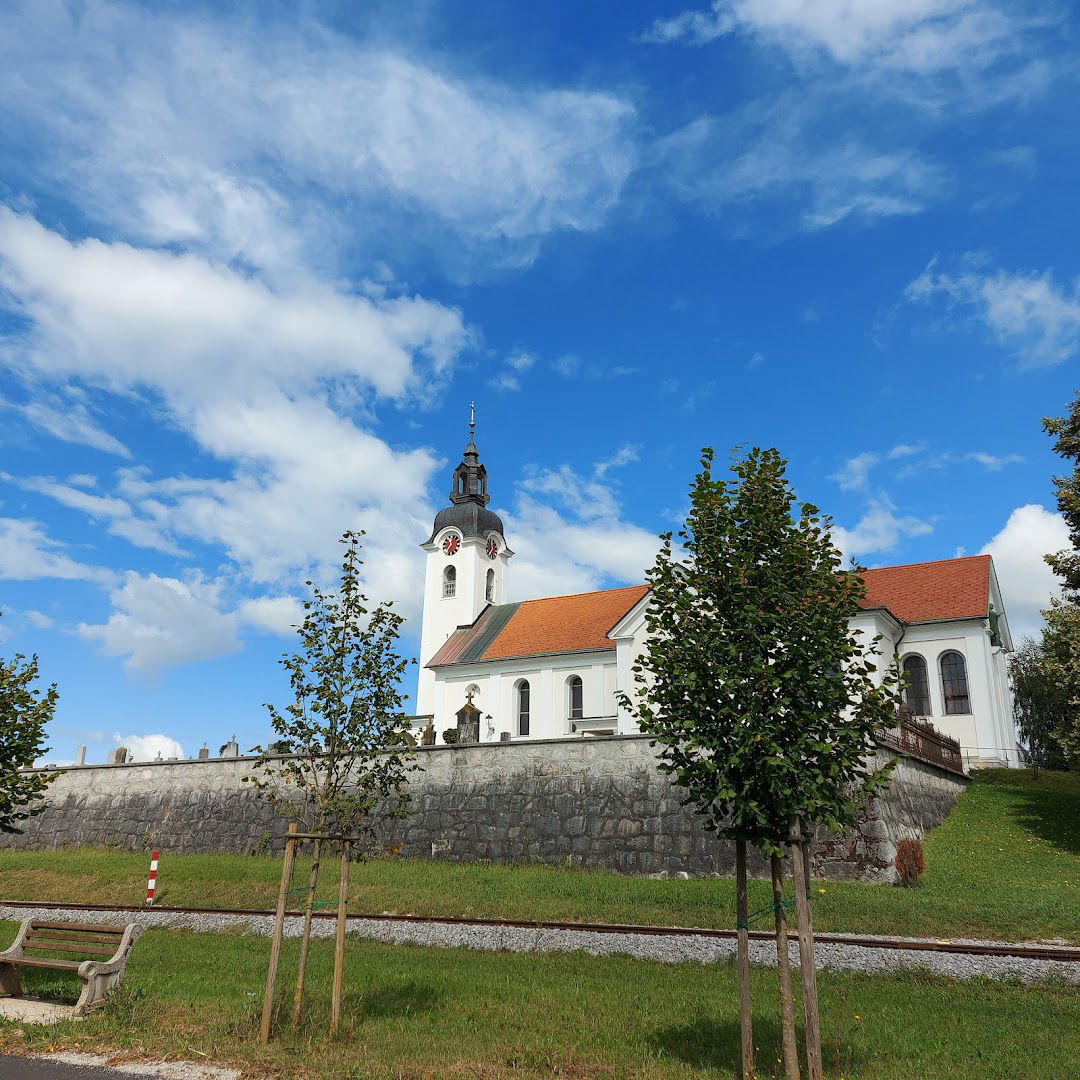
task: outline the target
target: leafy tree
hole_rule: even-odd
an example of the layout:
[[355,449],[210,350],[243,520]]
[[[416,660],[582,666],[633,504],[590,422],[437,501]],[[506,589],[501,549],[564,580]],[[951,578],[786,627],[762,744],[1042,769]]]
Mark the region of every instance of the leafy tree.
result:
[[1069,713],[1068,699],[1063,691],[1064,681],[1057,670],[1060,666],[1060,642],[1056,641],[1052,632],[1050,636],[1050,656],[1046,650],[1046,637],[1039,641],[1026,637],[1009,659],[1009,667],[1014,693],[1014,711],[1020,736],[1027,745],[1027,753],[1032,765],[1034,779],[1038,779],[1040,769],[1061,764],[1062,754],[1057,735],[1065,732]]
[[[830,522],[808,503],[798,507],[785,475],[785,462],[775,449],[754,449],[730,465],[731,479],[714,478],[712,449],[703,450],[678,553],[668,533],[648,577],[651,589],[646,650],[634,667],[637,696],[621,700],[660,747],[660,768],[672,775],[709,830],[736,840],[740,930],[746,931],[745,846],[748,840],[772,859],[786,1074],[799,1076],[790,990],[786,977],[786,925],[783,914],[780,854],[789,837],[808,837],[817,823],[836,829],[854,825],[863,797],[887,784],[889,768],[874,769],[869,754],[875,734],[893,723],[902,684],[896,664],[879,675],[877,641],[865,642],[848,627],[866,592],[857,568],[846,569],[829,533]],[[806,896],[807,851],[801,839],[792,847],[799,911],[809,1072],[813,1079],[821,1076],[820,1040],[812,959],[812,930]],[[750,1028],[748,951],[741,933],[739,958],[744,1077],[753,1075],[753,1043]]]
[[58,698],[55,683],[43,693],[34,686],[39,676],[37,655],[28,658],[18,653],[9,662],[0,656],[0,832],[17,834],[23,832],[18,824],[46,809],[42,800],[48,784],[55,779],[55,774],[27,773],[19,771],[48,751],[45,742],[45,729],[52,719]]
[[1057,505],[1069,529],[1071,548],[1046,556],[1046,561],[1061,578],[1066,597],[1074,601],[1080,598],[1080,390],[1074,397],[1066,416],[1056,418],[1044,418],[1042,422],[1044,431],[1055,438],[1053,449],[1062,458],[1074,464],[1071,473],[1053,478],[1057,494]]
[[[371,607],[361,590],[359,549],[363,532],[345,531],[340,542],[346,547],[338,592],[327,592],[308,580],[312,598],[304,603],[306,615],[298,630],[300,650],[279,660],[289,674],[295,700],[283,710],[267,703],[276,739],[266,748],[256,747],[258,775],[247,778],[306,830],[358,837],[373,832],[379,825],[371,816],[377,806],[389,799],[389,813],[404,817],[408,812],[407,773],[413,769],[404,730],[400,681],[408,664],[396,651],[402,619],[387,601]],[[294,757],[283,759],[279,755],[284,745]]]
[[662,768],[674,777],[709,828],[726,837],[750,840],[766,854],[782,851],[792,816],[835,829],[853,826],[864,796],[887,784],[888,770],[874,770],[866,755],[874,736],[894,722],[901,680],[894,666],[879,679],[877,642],[866,642],[849,629],[849,619],[858,612],[866,590],[857,569],[846,569],[817,507],[803,503],[794,519],[795,497],[785,478],[785,462],[775,449],[756,449],[731,465],[734,481],[713,478],[713,451],[705,449],[691,492],[691,510],[679,535],[686,557],[676,554],[668,533],[648,578],[652,592],[647,616],[648,646],[634,669],[638,695],[624,703],[662,747]]
[[1042,614],[1047,618],[1042,643],[1047,678],[1054,682],[1053,692],[1062,700],[1062,716],[1054,731],[1054,737],[1072,765],[1080,766],[1080,391],[1075,396],[1066,415],[1059,418],[1043,418],[1044,431],[1055,438],[1053,450],[1073,466],[1071,472],[1054,478],[1058,508],[1069,529],[1071,548],[1046,556],[1046,561],[1061,579],[1063,597]]
[[1060,763],[1080,768],[1080,603],[1067,600],[1055,600],[1049,609],[1043,612],[1046,622],[1041,639],[1043,686],[1039,692],[1053,700],[1058,709],[1058,719],[1051,732],[1052,740],[1064,755],[1065,761]]

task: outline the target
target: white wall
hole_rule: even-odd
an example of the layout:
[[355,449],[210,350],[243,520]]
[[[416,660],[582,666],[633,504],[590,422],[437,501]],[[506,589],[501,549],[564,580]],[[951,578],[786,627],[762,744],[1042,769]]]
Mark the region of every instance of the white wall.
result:
[[[1012,712],[1012,698],[1007,677],[1006,654],[1002,647],[991,645],[988,622],[985,618],[908,626],[899,650],[901,658],[913,653],[919,653],[926,661],[932,713],[927,718],[939,731],[959,741],[966,761],[973,766],[1017,764],[1015,727]],[[941,656],[950,651],[956,651],[965,658],[971,712],[964,714],[946,714],[940,664]]]
[[440,742],[443,729],[456,725],[456,712],[465,703],[468,690],[475,686],[474,703],[481,709],[480,741],[498,740],[502,732],[509,731],[513,740],[518,738],[516,686],[524,678],[530,683],[530,739],[560,738],[570,734],[567,680],[574,675],[580,676],[583,684],[583,708],[586,717],[615,717],[616,651],[611,650],[484,662],[433,672],[432,709],[435,715],[435,728]]

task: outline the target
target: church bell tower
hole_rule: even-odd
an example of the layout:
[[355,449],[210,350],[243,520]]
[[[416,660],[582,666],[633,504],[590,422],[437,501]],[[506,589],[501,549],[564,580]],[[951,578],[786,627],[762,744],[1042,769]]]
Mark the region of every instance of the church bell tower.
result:
[[469,437],[461,461],[454,470],[449,504],[436,515],[431,535],[422,547],[427,554],[419,663],[420,667],[416,708],[420,715],[436,712],[433,698],[436,678],[426,665],[456,628],[472,624],[488,605],[505,603],[504,587],[506,566],[513,553],[506,545],[503,523],[497,514],[488,509],[487,470],[480,461],[475,439],[475,405],[470,403]]

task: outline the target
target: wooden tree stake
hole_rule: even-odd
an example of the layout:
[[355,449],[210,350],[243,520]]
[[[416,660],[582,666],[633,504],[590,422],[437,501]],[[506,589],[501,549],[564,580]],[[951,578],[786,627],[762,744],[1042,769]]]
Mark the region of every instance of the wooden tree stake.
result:
[[755,1075],[750,985],[747,890],[746,845],[745,839],[737,839],[736,844],[737,882],[737,956],[742,1062],[742,1073],[744,1080],[754,1080]]
[[272,939],[271,950],[260,1028],[260,1042],[265,1045],[269,1042],[276,978],[282,943],[284,919],[288,892],[297,842],[295,835],[298,826],[293,823],[288,826],[280,887]]
[[330,1031],[331,1036],[335,1035],[339,1027],[341,1008],[347,904],[349,885],[349,871],[351,844],[346,838],[343,842],[336,931]]
[[317,839],[314,843],[313,860],[306,899],[296,987],[294,993],[292,1018],[294,1026],[299,1023],[306,980],[306,972],[313,910],[317,889],[320,861],[321,841]]
[[777,961],[782,1031],[783,1061],[787,1080],[800,1080],[801,1076],[795,1027],[794,1008],[791,986],[788,930],[786,912],[783,906],[783,868],[780,856],[773,855],[770,860],[775,916]]
[[822,1062],[812,919],[809,898],[809,857],[806,848],[807,840],[802,836],[799,818],[793,815],[790,825],[792,865],[796,897],[800,964],[803,992],[807,1065],[809,1080],[822,1080]]

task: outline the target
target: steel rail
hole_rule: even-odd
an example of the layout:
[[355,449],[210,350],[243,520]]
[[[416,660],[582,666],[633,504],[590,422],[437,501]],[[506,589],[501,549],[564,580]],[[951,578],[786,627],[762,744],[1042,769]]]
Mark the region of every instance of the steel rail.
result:
[[[738,931],[718,928],[679,927],[538,920],[517,920],[354,912],[348,914],[347,919],[381,922],[399,922],[485,928],[505,928],[662,936],[688,936],[735,940]],[[1080,963],[1080,946],[1036,945],[1009,943],[973,944],[946,939],[924,940],[815,932],[815,941],[822,944],[836,944],[870,948],[951,953],[976,956],[995,956]],[[199,908],[113,904],[109,905],[0,900],[0,907],[82,911],[158,912],[176,914],[223,916],[273,917],[273,911],[254,909]],[[752,940],[775,940],[772,932],[750,930],[749,935]],[[315,911],[312,918],[335,919],[336,913]],[[303,911],[291,910],[285,913],[290,917],[303,917]]]

